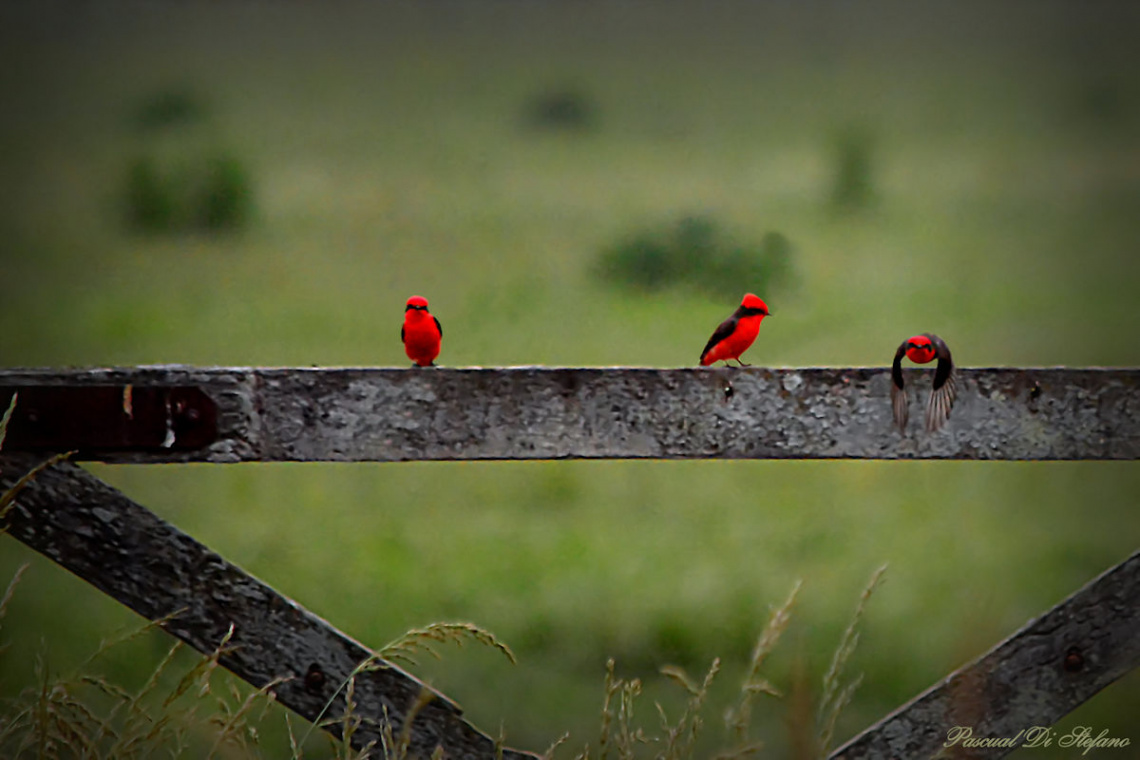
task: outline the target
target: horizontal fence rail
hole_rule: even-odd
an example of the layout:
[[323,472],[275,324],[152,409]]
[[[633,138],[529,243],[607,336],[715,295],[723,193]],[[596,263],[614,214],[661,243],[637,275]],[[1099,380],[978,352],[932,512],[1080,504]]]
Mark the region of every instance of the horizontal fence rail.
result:
[[[54,451],[73,451],[75,458],[120,463],[282,461],[373,461],[610,458],[711,459],[1140,459],[1140,369],[999,368],[958,370],[959,395],[948,424],[934,435],[923,430],[916,412],[928,399],[931,371],[905,369],[912,410],[910,427],[902,434],[892,425],[889,370],[876,368],[739,369],[521,368],[488,369],[218,368],[153,366],[109,369],[0,369],[0,407],[18,394],[0,461],[0,493]],[[344,696],[336,689],[370,651],[79,467],[63,462],[38,473],[0,522],[7,532],[206,654],[234,632],[220,663],[255,687],[270,685],[281,702],[311,720],[344,712]],[[1048,726],[1140,662],[1140,552],[835,751],[833,759],[941,756],[992,758],[1011,752],[1021,732]],[[378,736],[384,715],[398,734],[414,709],[410,749],[426,757],[439,745],[454,758],[495,758],[494,741],[464,720],[456,704],[393,665],[359,675],[356,688],[358,710],[367,719],[353,740],[359,746]],[[954,727],[971,728],[974,737],[1014,738],[1006,745],[946,747]],[[508,748],[505,758],[538,757]]]
[[274,461],[360,461],[653,458],[668,459],[994,459],[1015,460],[1140,459],[1140,369],[995,368],[958,370],[959,395],[947,426],[932,435],[922,430],[920,409],[929,396],[932,372],[911,367],[904,371],[912,409],[910,426],[903,435],[892,425],[888,368],[705,368],[683,369],[593,368],[411,369],[200,368],[176,365],[111,369],[0,369],[0,404],[21,393],[6,448],[17,451],[77,450],[76,458],[121,463]]
[[[312,613],[239,568],[76,465],[61,462],[41,472],[23,489],[0,525],[14,537],[151,621],[165,619],[162,628],[204,654],[213,653],[231,628],[233,633],[218,663],[258,689],[269,685],[279,701],[310,721],[345,715],[344,681],[372,652]],[[393,735],[399,738],[409,714],[415,715],[410,727],[410,756],[429,758],[438,744],[449,759],[498,758],[493,740],[463,720],[459,706],[392,664],[356,676],[354,714],[365,719],[352,740],[358,747],[381,738],[384,718],[390,722]],[[0,494],[41,461],[33,454],[0,454]],[[501,756],[507,760],[538,760],[536,755],[505,748]],[[432,696],[416,713],[414,707],[423,694]]]

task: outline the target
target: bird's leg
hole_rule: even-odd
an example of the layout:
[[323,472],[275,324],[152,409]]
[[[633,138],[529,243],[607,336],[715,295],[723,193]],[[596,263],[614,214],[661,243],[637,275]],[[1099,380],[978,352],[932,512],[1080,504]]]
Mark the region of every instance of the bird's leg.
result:
[[741,360],[738,357],[736,360],[738,363],[740,367],[748,367],[752,366],[752,365],[745,363]]

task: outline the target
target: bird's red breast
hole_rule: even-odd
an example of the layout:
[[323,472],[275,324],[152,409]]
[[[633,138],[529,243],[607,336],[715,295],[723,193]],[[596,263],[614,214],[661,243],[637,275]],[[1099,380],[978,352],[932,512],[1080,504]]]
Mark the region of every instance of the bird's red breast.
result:
[[906,355],[913,363],[922,364],[928,363],[934,359],[936,355],[936,348],[930,339],[924,335],[918,335],[907,340]]
[[716,342],[706,354],[701,358],[701,365],[707,366],[721,360],[738,359],[751,346],[758,334],[762,316],[740,318],[727,336]]
[[428,310],[428,301],[420,296],[413,296],[406,302],[405,315],[401,335],[407,356],[418,366],[430,366],[440,353],[442,333],[439,321]]

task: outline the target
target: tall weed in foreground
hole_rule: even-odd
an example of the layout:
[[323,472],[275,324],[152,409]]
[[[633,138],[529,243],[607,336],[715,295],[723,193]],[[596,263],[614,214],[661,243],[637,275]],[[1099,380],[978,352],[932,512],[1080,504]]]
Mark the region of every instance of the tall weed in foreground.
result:
[[273,681],[243,698],[231,681],[228,689],[220,689],[213,679],[220,657],[230,651],[231,628],[212,653],[202,658],[170,686],[169,668],[183,645],[176,641],[140,686],[131,690],[96,673],[95,662],[112,648],[133,642],[168,621],[167,617],[102,642],[95,652],[69,675],[53,675],[41,658],[36,665],[36,682],[4,705],[3,718],[0,722],[0,756],[7,758],[74,758],[118,760],[145,759],[159,755],[208,757],[257,756],[258,732],[256,727],[274,700],[272,688],[281,682]]
[[[0,756],[7,758],[81,758],[129,760],[153,757],[263,758],[259,729],[275,701],[273,689],[286,679],[278,679],[243,695],[233,676],[218,684],[218,660],[231,650],[232,627],[213,650],[176,678],[171,665],[184,645],[175,641],[141,686],[132,690],[95,673],[94,663],[111,648],[132,643],[170,619],[166,617],[105,641],[70,676],[52,676],[41,660],[37,667],[37,680],[0,712]],[[284,714],[292,760],[303,760],[309,735],[315,727],[330,729],[340,736],[325,735],[337,760],[411,760],[411,731],[418,713],[434,699],[426,687],[396,730],[386,714],[373,725],[380,736],[358,747],[357,733],[365,721],[356,698],[356,680],[361,674],[387,667],[395,659],[414,664],[422,653],[439,658],[438,644],[472,641],[497,649],[514,662],[514,654],[492,634],[470,623],[438,623],[407,632],[360,663],[338,688],[346,694],[343,714],[316,720],[299,739],[291,715]],[[634,717],[642,686],[640,680],[619,678],[612,658],[606,664],[600,730],[596,745],[586,744],[573,760],[691,760],[698,756],[697,739],[705,727],[707,698],[722,666],[718,657],[699,681],[692,678],[681,668],[667,665],[659,671],[688,695],[681,713],[672,721],[662,706],[656,702],[657,729],[645,729]],[[790,622],[801,585],[797,582],[782,605],[773,609],[752,653],[734,704],[725,715],[725,742],[715,759],[732,760],[755,757],[765,745],[753,732],[753,714],[763,696],[782,700],[782,693],[761,672]],[[824,677],[817,718],[818,736],[792,737],[794,746],[812,748],[805,756],[823,758],[829,750],[838,717],[857,689],[861,676],[844,683],[844,672],[859,640],[858,625],[885,569],[879,568],[863,592]],[[0,601],[0,621],[4,618],[12,593],[25,569],[20,567]],[[565,734],[542,755],[551,760],[570,737]],[[495,753],[501,755],[504,739],[500,731]],[[438,746],[429,758],[440,760],[444,751]]]
[[831,664],[823,679],[823,694],[819,704],[817,721],[819,726],[818,742],[820,758],[826,757],[830,749],[838,719],[842,711],[851,701],[862,680],[862,673],[842,686],[843,674],[849,660],[858,644],[859,636],[858,627],[865,611],[866,604],[881,581],[886,569],[886,564],[875,571],[860,597],[850,623],[842,635],[839,646],[835,650]]
[[[700,681],[693,680],[682,668],[666,665],[659,671],[686,692],[688,699],[676,722],[671,722],[661,704],[655,703],[659,724],[658,732],[651,733],[634,722],[634,707],[643,687],[639,679],[625,680],[617,676],[614,659],[607,661],[604,683],[600,733],[596,745],[585,744],[572,760],[692,760],[697,757],[696,739],[706,724],[703,714],[709,692],[720,670],[721,660],[716,658]],[[783,694],[761,672],[790,622],[801,584],[797,581],[783,603],[771,611],[766,625],[756,642],[734,704],[724,715],[725,738],[723,748],[713,756],[717,760],[738,760],[758,755],[764,748],[764,742],[754,735],[753,714],[762,696],[782,700]],[[811,734],[810,724],[790,713],[789,730],[808,735],[791,737],[793,747],[802,748],[804,756],[823,759],[829,751],[839,716],[851,700],[861,681],[860,675],[844,684],[844,671],[859,641],[858,627],[868,601],[879,584],[886,569],[885,565],[876,570],[861,595],[852,619],[841,638],[823,680],[823,689],[817,715],[817,734]],[[551,760],[570,737],[564,734],[542,756]],[[785,710],[794,714],[796,706],[792,705]]]
[[[390,667],[391,663],[399,661],[412,665],[418,664],[418,655],[426,654],[436,659],[443,659],[437,648],[438,644],[452,643],[461,648],[468,640],[492,648],[503,654],[512,664],[517,662],[513,651],[489,631],[469,622],[437,622],[420,629],[412,629],[374,652],[355,667],[326,702],[324,708],[298,742],[290,721],[288,728],[293,760],[303,760],[302,749],[315,727],[327,728],[339,733],[340,739],[332,742],[337,760],[368,760],[372,758],[387,760],[406,760],[410,757],[411,731],[416,715],[434,699],[433,693],[425,687],[409,710],[398,733],[394,731],[386,710],[379,726],[380,739],[367,742],[360,750],[354,749],[353,740],[365,719],[356,712],[357,704],[355,698],[356,680],[360,675]],[[342,690],[345,694],[345,710],[341,715],[328,718],[324,716]],[[442,757],[442,747],[437,747],[431,758]]]
[[[0,757],[12,760],[35,758],[102,760],[142,760],[158,756],[206,758],[263,758],[260,729],[275,701],[274,688],[288,679],[278,678],[253,691],[239,686],[235,676],[218,672],[221,657],[232,651],[233,626],[213,650],[178,676],[172,666],[184,645],[175,641],[141,686],[131,689],[97,674],[96,662],[111,649],[135,642],[175,617],[176,613],[102,642],[94,653],[68,675],[52,675],[42,659],[37,663],[36,681],[0,709]],[[513,661],[515,655],[489,632],[470,623],[439,623],[408,632],[361,663],[339,688],[345,692],[346,704],[343,714],[314,722],[299,740],[290,715],[284,715],[293,760],[303,760],[307,736],[315,726],[336,730],[340,738],[325,733],[337,760],[410,760],[411,730],[417,715],[435,696],[426,687],[406,715],[398,732],[385,714],[376,726],[380,738],[355,748],[356,734],[364,722],[355,694],[356,679],[361,674],[388,666],[395,658],[414,663],[417,653],[439,657],[435,644],[471,640],[496,648]],[[0,621],[25,567],[19,568],[0,601]],[[437,748],[430,758],[443,758],[443,748]]]

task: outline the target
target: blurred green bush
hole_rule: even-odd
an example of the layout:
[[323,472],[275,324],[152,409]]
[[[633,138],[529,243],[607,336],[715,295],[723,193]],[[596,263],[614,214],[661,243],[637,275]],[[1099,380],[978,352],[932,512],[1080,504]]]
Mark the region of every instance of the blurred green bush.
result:
[[209,110],[203,97],[192,88],[186,85],[173,85],[154,92],[140,101],[132,113],[132,121],[140,132],[147,133],[204,121]]
[[603,279],[634,289],[653,291],[675,286],[686,287],[719,297],[737,297],[746,290],[765,292],[788,285],[792,279],[794,246],[784,234],[773,231],[766,233],[757,244],[738,243],[714,219],[706,215],[689,215],[659,229],[646,229],[618,242],[602,252],[597,269]]
[[127,169],[122,195],[128,227],[139,232],[173,234],[204,230],[213,232],[238,230],[246,226],[252,217],[253,185],[249,169],[232,151],[218,147],[218,137],[196,129],[208,116],[204,102],[188,88],[168,88],[147,96],[135,110],[133,122],[139,129],[137,150]]
[[873,136],[867,128],[848,126],[838,131],[834,139],[833,155],[834,163],[830,203],[837,210],[846,212],[864,210],[875,201],[874,172],[873,161],[875,144]]
[[581,90],[571,87],[549,89],[531,98],[524,108],[524,122],[536,130],[550,131],[583,132],[597,127],[597,108],[592,99]]
[[251,184],[248,171],[240,160],[231,155],[219,154],[206,161],[204,176],[196,195],[195,209],[199,226],[209,230],[235,229],[243,227],[250,217],[252,198]]
[[230,154],[219,152],[211,155],[189,157],[181,162],[161,162],[154,154],[145,153],[136,157],[129,165],[124,193],[128,223],[134,230],[151,233],[179,233],[199,230],[214,231],[238,230],[246,226],[252,215],[253,193],[249,172],[241,161]]
[[128,170],[125,192],[125,198],[130,226],[142,231],[153,232],[171,230],[175,225],[176,208],[178,203],[174,196],[172,184],[162,175],[155,160],[149,156],[139,156],[131,164]]

